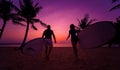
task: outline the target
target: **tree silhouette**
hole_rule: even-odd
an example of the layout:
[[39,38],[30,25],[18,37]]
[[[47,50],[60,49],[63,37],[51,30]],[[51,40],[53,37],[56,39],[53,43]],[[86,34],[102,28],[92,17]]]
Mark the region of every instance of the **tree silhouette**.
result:
[[83,29],[85,28],[95,21],[97,19],[90,19],[89,14],[87,14],[83,17],[84,18],[80,20],[78,19],[77,18],[78,22],[78,26]]
[[0,40],[2,36],[6,25],[7,21],[11,19],[13,20],[15,13],[12,13],[12,10],[15,9],[15,6],[14,6],[12,1],[10,0],[1,0],[0,3],[0,19],[4,20],[3,21],[3,24],[1,29],[0,30]]
[[[115,9],[120,9],[120,3],[116,5],[110,9],[110,11],[117,10]],[[112,3],[118,2],[120,0],[112,0]]]
[[29,28],[31,24],[31,26],[34,30],[38,30],[37,29],[34,25],[34,23],[39,22],[44,26],[48,26],[47,25],[38,19],[35,18],[36,16],[42,8],[42,7],[38,5],[40,3],[33,4],[33,1],[31,0],[21,0],[23,1],[19,0],[20,7],[19,7],[17,11],[18,15],[16,20],[13,21],[18,23],[22,22],[26,22],[26,30],[24,38],[22,43],[20,47],[21,51],[23,49],[26,41],[29,29]]

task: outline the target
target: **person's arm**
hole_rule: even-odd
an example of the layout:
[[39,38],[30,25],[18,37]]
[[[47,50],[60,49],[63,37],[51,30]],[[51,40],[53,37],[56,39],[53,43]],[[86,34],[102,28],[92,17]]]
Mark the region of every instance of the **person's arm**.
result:
[[42,38],[44,38],[45,32],[45,30],[42,35]]
[[67,40],[68,40],[70,36],[70,31],[66,39]]
[[66,39],[67,41],[69,39],[70,35],[70,33]]
[[80,31],[81,30],[76,30],[77,36],[79,35]]
[[53,33],[54,42],[56,43],[56,38],[54,32]]

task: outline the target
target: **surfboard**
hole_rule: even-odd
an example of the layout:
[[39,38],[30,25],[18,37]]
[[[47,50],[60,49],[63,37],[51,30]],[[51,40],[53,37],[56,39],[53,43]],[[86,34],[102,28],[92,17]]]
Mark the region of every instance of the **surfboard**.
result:
[[93,48],[101,46],[112,40],[115,36],[116,34],[117,33],[115,28],[112,22],[110,21],[100,21],[102,22],[97,22],[87,27],[80,32],[78,37],[79,39],[79,47],[82,48]]
[[36,38],[34,39],[33,39],[27,42],[24,47],[23,52],[25,54],[34,56],[35,55],[41,54],[41,52],[42,52],[44,47],[46,46],[45,39],[41,38]]

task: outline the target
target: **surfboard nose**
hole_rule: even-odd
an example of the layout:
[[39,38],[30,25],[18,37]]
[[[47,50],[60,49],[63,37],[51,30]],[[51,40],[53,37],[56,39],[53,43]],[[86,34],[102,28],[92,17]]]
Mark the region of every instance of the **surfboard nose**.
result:
[[31,40],[26,43],[23,50],[24,54],[29,55],[30,55],[34,56],[39,54],[42,53],[43,49],[45,46],[44,39],[40,38],[36,38]]

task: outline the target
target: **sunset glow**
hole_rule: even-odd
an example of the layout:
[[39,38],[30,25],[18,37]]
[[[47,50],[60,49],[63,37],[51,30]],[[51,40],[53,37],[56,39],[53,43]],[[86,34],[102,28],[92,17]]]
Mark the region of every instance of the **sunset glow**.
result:
[[[91,19],[97,19],[97,21],[106,20],[115,20],[116,17],[118,17],[120,10],[118,10],[111,12],[107,11],[112,7],[112,4],[110,0],[32,0],[39,3],[43,8],[39,13],[36,18],[38,18],[45,23],[51,25],[52,29],[56,35],[57,43],[61,43],[66,44],[70,43],[70,38],[69,41],[66,41],[66,38],[68,34],[69,29],[69,25],[72,24],[78,25],[76,18],[80,18],[79,19],[83,18],[85,14],[89,14]],[[12,23],[10,20],[6,26],[2,39],[1,38],[0,42],[4,43],[3,42],[11,43],[17,42],[21,43],[24,37],[26,27],[24,27],[17,25],[12,24]],[[34,25],[39,29],[37,31],[33,30],[30,26],[29,34],[27,38],[27,41],[35,38],[41,37],[43,32],[46,28],[42,27],[39,22]],[[15,0],[14,4],[18,4],[19,3]],[[2,21],[1,22],[2,24]]]

